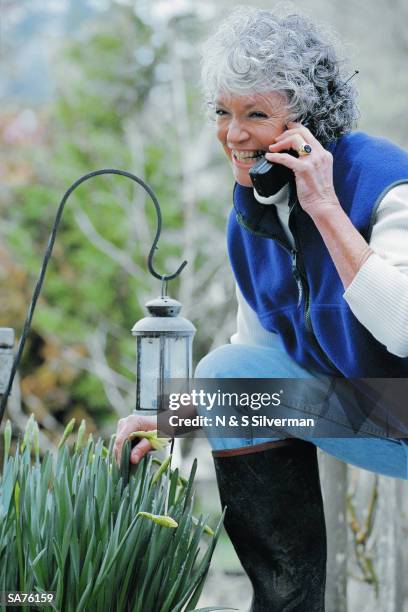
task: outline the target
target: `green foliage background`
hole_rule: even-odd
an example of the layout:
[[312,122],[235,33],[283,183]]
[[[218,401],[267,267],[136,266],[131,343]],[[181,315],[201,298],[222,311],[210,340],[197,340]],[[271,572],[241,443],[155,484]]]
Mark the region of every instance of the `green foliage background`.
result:
[[[184,93],[185,121],[206,123],[194,74],[195,87],[185,85],[192,75],[191,55],[198,54],[193,44],[197,21],[189,17],[156,27],[145,21],[131,7],[112,4],[106,11],[85,23],[82,29],[67,38],[59,48],[54,59],[54,74],[57,90],[53,100],[38,111],[40,126],[34,139],[21,142],[7,154],[10,183],[3,200],[1,214],[7,221],[7,240],[1,254],[5,265],[0,281],[7,305],[0,314],[0,324],[21,327],[59,200],[70,183],[84,173],[103,167],[127,169],[140,175],[154,188],[162,207],[164,227],[155,260],[156,269],[165,272],[174,272],[185,255],[187,226],[198,226],[203,215],[213,237],[222,236],[227,206],[213,207],[207,197],[193,196],[194,218],[186,219],[182,193],[188,179],[182,171],[184,145],[177,130],[170,64],[177,53],[174,42],[175,30],[187,46],[178,57]],[[22,403],[40,419],[44,411],[53,414],[58,421],[67,422],[72,416],[85,417],[96,427],[114,427],[117,416],[129,413],[134,395],[135,345],[129,333],[133,323],[143,315],[143,302],[159,293],[160,285],[147,272],[146,259],[156,228],[155,210],[151,202],[134,183],[121,177],[95,178],[78,188],[68,202],[21,369]],[[193,304],[208,290],[215,275],[223,285],[224,258],[214,259],[209,268],[210,284],[196,286],[193,273],[208,257],[208,236],[201,235],[190,250],[188,288],[183,291],[188,304],[183,316],[192,317]],[[103,356],[107,365],[122,381],[123,412],[113,412],[102,382],[104,375],[95,375],[94,356],[88,348],[96,329],[103,338]],[[85,215],[92,235],[96,235],[96,245],[78,226],[76,214]],[[199,337],[198,356],[209,348],[214,339],[210,332]],[[213,326],[227,315],[228,300],[213,318]],[[180,295],[180,281],[169,285],[172,296]],[[196,313],[207,318],[213,308],[210,304]],[[229,296],[232,300],[231,280],[226,274]],[[221,328],[220,341],[227,337]]]

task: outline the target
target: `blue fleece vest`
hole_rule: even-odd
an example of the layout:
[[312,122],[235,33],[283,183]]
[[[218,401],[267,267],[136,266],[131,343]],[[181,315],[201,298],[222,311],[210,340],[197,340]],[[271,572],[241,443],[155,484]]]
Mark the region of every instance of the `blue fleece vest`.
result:
[[[297,203],[291,213],[290,226],[296,236],[297,256],[292,252],[277,215],[275,206],[264,206],[255,200],[252,189],[235,184],[233,200],[234,208],[230,214],[227,233],[229,257],[236,280],[244,297],[257,315],[262,326],[267,330],[279,334],[289,355],[300,365],[323,374],[352,378],[377,377],[408,377],[408,358],[400,358],[390,353],[355,317],[343,297],[344,288],[327,249],[312,220]],[[360,132],[356,132],[341,137],[327,146],[334,158],[333,173],[335,191],[342,207],[362,236],[369,241],[377,207],[387,192],[396,185],[408,182],[408,154],[385,139],[374,138]],[[298,261],[303,261],[304,275],[303,284],[310,294],[299,295]],[[296,256],[297,266],[293,267]]]

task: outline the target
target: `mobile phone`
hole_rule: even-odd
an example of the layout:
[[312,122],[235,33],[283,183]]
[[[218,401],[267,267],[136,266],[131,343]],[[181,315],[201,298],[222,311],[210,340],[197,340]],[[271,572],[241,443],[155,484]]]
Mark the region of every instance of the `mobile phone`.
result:
[[[292,170],[281,164],[273,163],[270,162],[264,158],[261,158],[249,171],[249,175],[256,192],[262,197],[268,197],[274,195],[283,188],[286,183],[288,183],[293,174]],[[281,151],[295,157],[299,157],[293,149]]]

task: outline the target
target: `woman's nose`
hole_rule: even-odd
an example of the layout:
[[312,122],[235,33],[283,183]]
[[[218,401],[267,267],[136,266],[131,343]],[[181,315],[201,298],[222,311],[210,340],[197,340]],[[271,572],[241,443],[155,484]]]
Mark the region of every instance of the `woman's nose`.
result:
[[228,126],[227,137],[227,143],[231,145],[238,144],[236,143],[241,143],[249,138],[249,135],[247,131],[242,125],[239,121],[232,119]]

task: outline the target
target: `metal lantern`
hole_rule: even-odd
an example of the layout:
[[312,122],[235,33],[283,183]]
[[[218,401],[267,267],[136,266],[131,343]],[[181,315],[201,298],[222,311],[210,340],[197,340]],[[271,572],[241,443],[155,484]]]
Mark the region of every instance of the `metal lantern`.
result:
[[131,332],[137,339],[137,377],[136,410],[156,411],[162,408],[159,404],[163,396],[163,388],[165,379],[189,379],[192,374],[192,348],[193,338],[196,330],[192,322],[178,315],[182,306],[180,302],[165,295],[150,301],[146,305],[149,315],[135,324]]

